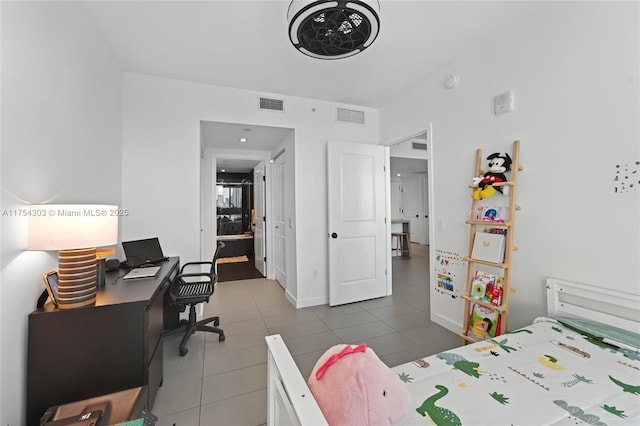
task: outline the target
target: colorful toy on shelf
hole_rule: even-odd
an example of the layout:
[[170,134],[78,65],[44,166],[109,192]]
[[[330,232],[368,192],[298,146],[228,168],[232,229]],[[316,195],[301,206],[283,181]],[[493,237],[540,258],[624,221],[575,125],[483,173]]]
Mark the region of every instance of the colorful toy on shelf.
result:
[[477,200],[488,198],[494,195],[496,191],[504,194],[508,194],[508,187],[504,186],[494,186],[494,184],[499,183],[506,182],[507,179],[504,173],[510,170],[511,166],[512,160],[508,153],[501,154],[499,153],[493,153],[487,157],[489,170],[482,176],[473,178],[474,185],[478,185],[478,187],[472,194],[472,199]]

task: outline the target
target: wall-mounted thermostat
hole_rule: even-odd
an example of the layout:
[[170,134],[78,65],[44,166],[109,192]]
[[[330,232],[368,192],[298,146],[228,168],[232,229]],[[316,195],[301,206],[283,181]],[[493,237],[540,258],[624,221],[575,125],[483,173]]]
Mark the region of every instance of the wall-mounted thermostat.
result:
[[514,99],[512,91],[508,91],[494,97],[494,111],[495,115],[498,115],[513,111],[514,107]]

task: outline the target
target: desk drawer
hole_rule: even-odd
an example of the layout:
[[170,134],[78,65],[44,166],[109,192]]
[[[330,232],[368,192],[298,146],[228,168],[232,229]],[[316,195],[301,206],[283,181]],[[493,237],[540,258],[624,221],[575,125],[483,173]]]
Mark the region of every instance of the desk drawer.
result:
[[157,348],[152,359],[147,368],[146,372],[148,376],[146,382],[148,385],[148,398],[149,410],[151,410],[159,387],[162,383],[163,379],[163,346],[161,342]]
[[154,355],[155,350],[161,342],[161,338],[163,330],[163,303],[164,291],[159,294],[157,294],[148,307],[147,320],[147,344],[148,352],[146,355],[145,363],[149,363]]

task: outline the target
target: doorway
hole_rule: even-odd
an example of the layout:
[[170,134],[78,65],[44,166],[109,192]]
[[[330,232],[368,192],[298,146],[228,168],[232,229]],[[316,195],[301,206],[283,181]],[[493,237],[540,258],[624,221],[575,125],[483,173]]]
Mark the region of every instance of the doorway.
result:
[[409,266],[408,262],[420,262],[420,270],[424,269],[423,275],[427,289],[430,281],[429,262],[433,234],[432,207],[430,201],[432,197],[432,184],[430,163],[432,142],[430,128],[424,131],[390,145],[390,165],[391,209],[392,223],[401,223],[405,232],[408,231],[411,248],[410,255],[400,251],[392,251],[393,275],[397,275],[398,270]]
[[227,171],[225,161],[221,160],[222,165],[217,167],[215,192],[216,226],[217,241],[225,244],[218,260],[218,281],[233,281],[264,277],[263,273],[256,268],[257,262],[255,245],[256,217],[254,174],[253,170],[232,173]]
[[[270,172],[272,159],[288,144],[293,144],[293,129],[235,123],[201,121],[201,243],[202,257],[206,259],[219,240],[227,245],[221,253],[218,263],[218,281],[232,281],[263,277],[275,279],[275,271],[271,262],[278,257],[273,248],[274,231],[271,218],[272,212]],[[256,186],[254,181],[256,176],[263,180]],[[255,190],[263,191],[256,196]],[[256,167],[262,170],[256,173]]]

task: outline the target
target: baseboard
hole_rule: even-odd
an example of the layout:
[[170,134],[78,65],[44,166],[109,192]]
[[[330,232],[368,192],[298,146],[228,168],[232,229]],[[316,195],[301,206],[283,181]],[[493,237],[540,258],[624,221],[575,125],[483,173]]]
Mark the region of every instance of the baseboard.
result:
[[437,324],[445,328],[454,333],[459,333],[462,329],[462,325],[451,320],[441,315],[437,314],[431,313],[431,320]]
[[315,297],[317,298],[313,298],[302,300],[298,300],[298,302],[296,306],[298,308],[302,308],[314,306],[324,305],[328,304],[329,300],[328,297]]
[[324,305],[328,304],[328,297],[318,297],[306,299],[297,299],[291,295],[288,291],[285,291],[285,296],[297,309],[309,307],[313,306]]
[[297,307],[296,300],[289,292],[288,290],[285,290],[285,296],[286,298],[292,305]]

